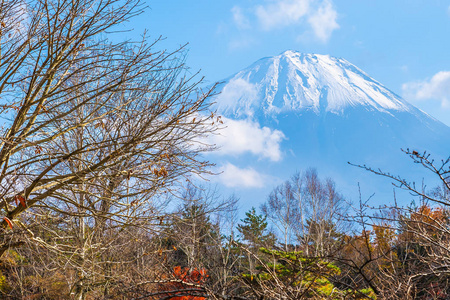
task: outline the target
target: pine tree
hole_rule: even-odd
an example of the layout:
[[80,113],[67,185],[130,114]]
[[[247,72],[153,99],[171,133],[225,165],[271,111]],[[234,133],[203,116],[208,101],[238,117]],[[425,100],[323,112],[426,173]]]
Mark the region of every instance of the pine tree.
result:
[[253,206],[250,211],[246,212],[246,217],[240,221],[244,224],[239,224],[237,229],[241,235],[242,239],[248,243],[249,247],[253,249],[257,249],[260,247],[272,247],[275,243],[276,238],[272,232],[268,232],[267,228],[268,224],[266,216],[257,214],[255,209]]

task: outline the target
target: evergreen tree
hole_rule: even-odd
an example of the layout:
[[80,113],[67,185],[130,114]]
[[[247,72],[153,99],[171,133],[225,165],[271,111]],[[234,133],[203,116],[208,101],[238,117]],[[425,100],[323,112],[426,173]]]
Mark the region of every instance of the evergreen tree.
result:
[[253,206],[250,211],[246,212],[246,217],[240,221],[244,224],[238,224],[237,228],[243,240],[247,242],[251,249],[256,249],[262,247],[272,247],[275,243],[275,235],[267,230],[268,222],[266,221],[267,217],[265,215],[261,215],[257,214],[255,209]]

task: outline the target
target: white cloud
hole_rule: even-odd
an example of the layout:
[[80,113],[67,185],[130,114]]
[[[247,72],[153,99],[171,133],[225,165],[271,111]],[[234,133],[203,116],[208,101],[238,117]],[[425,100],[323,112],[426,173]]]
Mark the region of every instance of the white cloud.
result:
[[450,71],[441,71],[436,74],[430,79],[419,81],[406,83],[402,85],[402,88],[405,98],[415,100],[431,100],[429,99],[440,100],[442,107],[450,107]]
[[233,17],[234,22],[239,29],[246,29],[250,28],[250,22],[243,12],[242,11],[241,7],[237,6],[234,6],[231,10]]
[[256,15],[264,30],[268,30],[279,27],[282,27],[294,24],[299,23],[304,16],[309,12],[310,8],[310,0],[278,0],[276,1],[271,1],[271,3],[266,5],[260,5],[256,7]]
[[245,110],[245,112],[240,112],[251,116],[252,114],[251,108],[254,101],[257,101],[258,97],[258,89],[256,85],[248,82],[247,80],[240,78],[230,80],[228,84],[224,88],[221,93],[216,99],[218,106],[219,110],[225,107],[225,108],[234,109],[240,105],[239,101],[243,98],[246,98],[245,107],[241,108]]
[[250,167],[248,168],[240,168],[230,163],[228,163],[221,168],[222,173],[218,176],[221,183],[228,187],[239,187],[254,188],[263,187],[266,181],[265,177]]
[[334,31],[339,28],[337,21],[338,14],[333,6],[332,0],[266,0],[259,4],[245,10],[254,14],[250,16],[245,14],[243,10],[238,6],[233,7],[232,12],[234,22],[239,29],[248,29],[257,27],[251,26],[251,22],[255,17],[261,29],[267,31],[283,28],[290,26],[305,26],[305,30],[307,34],[312,34],[318,40],[322,42],[327,42]]
[[332,5],[329,1],[324,1],[320,6],[317,11],[316,11],[308,18],[308,22],[311,26],[314,32],[316,37],[322,42],[327,42],[331,36],[333,31],[339,28],[339,26],[336,20],[337,18],[337,13],[334,9]]
[[281,141],[286,138],[280,130],[273,130],[267,127],[262,127],[256,122],[248,120],[236,120],[228,119],[223,117],[222,119],[226,127],[222,129],[218,135],[212,135],[209,142],[220,147],[215,153],[219,155],[238,155],[246,153],[251,153],[261,158],[266,158],[272,161],[279,161],[282,157],[280,146]]

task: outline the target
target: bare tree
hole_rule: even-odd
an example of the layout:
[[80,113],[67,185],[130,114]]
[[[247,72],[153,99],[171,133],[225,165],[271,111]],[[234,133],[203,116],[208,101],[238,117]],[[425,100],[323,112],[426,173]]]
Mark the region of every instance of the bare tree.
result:
[[282,240],[285,251],[289,251],[289,246],[293,241],[295,230],[301,219],[301,212],[299,209],[299,201],[295,198],[292,183],[287,181],[281,185],[276,187],[270,194],[267,201],[261,206],[261,210],[276,227],[282,235]]
[[2,127],[0,131],[0,192],[2,221],[0,256],[12,247],[32,243],[39,245],[62,259],[60,263],[78,274],[72,281],[71,292],[74,298],[83,299],[88,291],[101,283],[110,283],[115,264],[109,246],[122,239],[123,233],[133,226],[152,228],[159,222],[165,196],[174,192],[178,186],[192,175],[207,172],[208,162],[199,160],[197,155],[212,148],[200,142],[203,136],[215,130],[217,119],[207,103],[211,90],[203,91],[197,88],[201,81],[188,73],[183,63],[183,49],[169,52],[153,50],[158,40],[151,42],[144,36],[141,42],[110,42],[107,33],[119,29],[118,25],[141,13],[144,7],[139,0],[59,1],[53,0],[43,1],[1,0],[0,5],[0,84]]
[[341,195],[336,190],[334,182],[330,179],[324,181],[320,180],[315,169],[310,169],[303,173],[297,173],[289,180],[274,189],[270,195],[266,203],[262,204],[262,210],[281,232],[283,236],[283,242],[285,251],[289,251],[289,245],[296,242],[300,245],[307,255],[319,256],[323,256],[330,253],[341,230],[344,223],[343,216],[348,206]]

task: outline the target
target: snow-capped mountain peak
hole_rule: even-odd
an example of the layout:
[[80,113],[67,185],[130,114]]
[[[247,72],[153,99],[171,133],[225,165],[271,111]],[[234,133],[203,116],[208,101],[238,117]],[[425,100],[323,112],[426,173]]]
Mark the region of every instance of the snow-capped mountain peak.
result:
[[411,111],[411,106],[402,99],[352,64],[344,59],[332,57],[328,55],[305,54],[289,50],[277,56],[262,59],[227,79],[221,87],[222,92],[217,101],[219,109],[222,113],[239,117],[250,116],[262,110],[266,116],[289,111],[312,111],[318,114],[325,112],[337,114],[342,114],[347,107],[363,107],[368,110],[375,110],[384,112],[397,111]]
[[[275,178],[287,178],[288,174],[311,167],[317,167],[321,173],[333,178],[348,192],[360,190],[371,195],[374,191],[381,191],[385,194],[379,198],[379,203],[391,197],[392,185],[376,180],[364,170],[350,166],[347,162],[372,166],[395,174],[406,175],[418,182],[424,177],[423,170],[399,150],[407,148],[422,152],[432,153],[434,158],[447,158],[450,147],[450,128],[405,101],[348,61],[327,55],[305,54],[294,51],[287,51],[279,55],[262,59],[225,80],[218,88],[220,93],[215,101],[221,114],[233,122],[229,123],[224,134],[228,140],[223,152],[230,153],[225,157],[234,167],[225,168],[225,181],[231,178],[234,184],[241,182],[250,182],[255,186],[255,181],[261,181],[260,186],[272,186]],[[259,201],[257,197],[250,195],[247,201]],[[259,178],[252,181],[243,178]],[[219,163],[225,164],[223,157]]]

